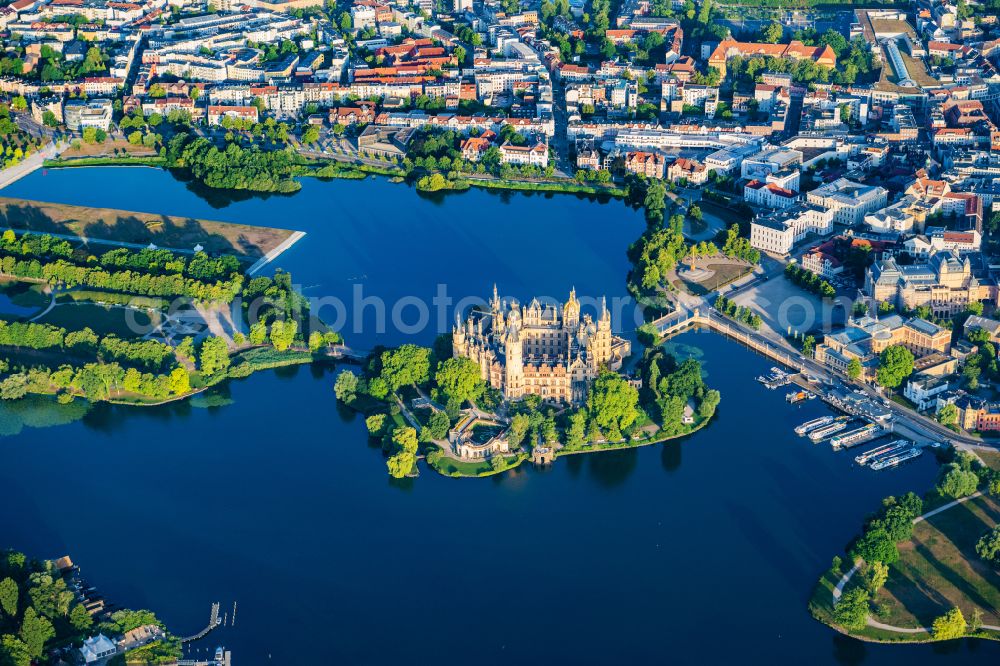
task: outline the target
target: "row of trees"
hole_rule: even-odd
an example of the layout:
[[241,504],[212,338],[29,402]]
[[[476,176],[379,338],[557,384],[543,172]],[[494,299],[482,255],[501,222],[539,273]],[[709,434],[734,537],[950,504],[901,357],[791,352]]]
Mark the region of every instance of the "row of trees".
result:
[[747,306],[739,306],[730,299],[720,294],[717,297],[714,303],[715,309],[726,316],[749,326],[755,330],[759,330],[763,320]]
[[152,274],[130,270],[109,270],[96,266],[81,266],[62,259],[44,263],[36,259],[21,259],[8,255],[0,259],[0,273],[17,278],[42,280],[50,284],[62,284],[68,287],[81,286],[146,296],[186,296],[203,302],[230,302],[240,291],[243,276],[235,275],[229,279],[207,282],[177,274]]
[[189,260],[168,250],[145,248],[138,250],[123,248],[117,248],[104,253],[98,260],[101,265],[110,268],[126,268],[150,273],[175,274],[182,274],[195,279],[207,281],[232,277],[240,272],[240,262],[236,257],[228,254],[212,257],[202,251],[194,253]]
[[797,285],[820,296],[831,298],[836,295],[836,291],[832,285],[817,274],[794,263],[789,263],[785,269],[785,274],[787,278]]
[[66,364],[53,368],[41,365],[21,368],[0,380],[0,400],[14,400],[22,398],[29,394],[56,395],[61,403],[71,402],[77,396],[96,402],[130,395],[161,400],[173,395],[183,395],[189,392],[191,387],[188,371],[180,365],[166,373],[156,374],[141,371],[133,367],[127,368],[116,362],[95,362],[76,367]]
[[46,324],[0,320],[0,346],[41,350],[46,349],[57,349],[88,356],[98,355],[100,360],[116,360],[151,369],[161,369],[166,361],[174,357],[174,352],[170,346],[156,340],[126,340],[112,334],[100,338],[89,328],[68,332],[63,328]]

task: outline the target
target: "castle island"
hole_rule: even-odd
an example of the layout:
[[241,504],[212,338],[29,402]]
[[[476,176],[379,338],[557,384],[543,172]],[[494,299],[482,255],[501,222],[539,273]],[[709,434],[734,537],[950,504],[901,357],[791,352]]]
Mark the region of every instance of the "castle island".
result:
[[553,304],[542,306],[537,299],[522,307],[515,300],[501,301],[495,285],[488,311],[474,310],[463,324],[457,320],[452,336],[454,357],[470,358],[480,366],[483,380],[491,387],[500,391],[506,400],[516,400],[533,394],[547,401],[580,404],[586,398],[588,386],[603,369],[619,371],[632,348],[629,341],[612,333],[611,315],[603,298],[596,320],[589,314],[583,314],[574,288],[565,304],[558,308]]

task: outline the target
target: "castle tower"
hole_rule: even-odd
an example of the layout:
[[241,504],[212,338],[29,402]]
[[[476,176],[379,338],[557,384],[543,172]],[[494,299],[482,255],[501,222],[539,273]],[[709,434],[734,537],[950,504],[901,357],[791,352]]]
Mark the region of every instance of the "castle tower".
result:
[[493,288],[493,295],[491,301],[490,300],[491,311],[495,314],[499,313],[501,309],[501,305],[499,297],[496,283],[494,283]]
[[594,362],[598,368],[608,364],[611,358],[611,345],[612,339],[610,314],[606,306],[606,299],[602,297],[601,307],[595,333],[591,336],[590,343],[590,350],[593,355]]
[[563,308],[563,327],[567,330],[571,332],[575,331],[579,327],[580,315],[580,304],[576,298],[575,289],[574,287],[569,294],[569,299],[565,304]]
[[518,326],[510,326],[504,341],[505,365],[505,372],[504,393],[507,398],[514,399],[522,397],[524,380],[522,343]]
[[458,357],[463,357],[468,355],[464,328],[461,322],[460,315],[457,311],[456,314],[456,322],[453,328],[452,338],[453,346],[453,356]]

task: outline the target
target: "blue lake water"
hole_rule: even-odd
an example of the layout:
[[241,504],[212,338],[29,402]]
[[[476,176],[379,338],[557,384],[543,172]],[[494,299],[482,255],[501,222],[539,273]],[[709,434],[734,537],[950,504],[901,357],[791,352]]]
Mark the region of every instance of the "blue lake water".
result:
[[[153,608],[177,634],[193,633],[206,623],[210,602],[238,603],[237,626],[220,629],[198,648],[226,644],[239,664],[375,663],[720,663],[915,664],[998,659],[1000,645],[964,641],[940,646],[879,646],[846,639],[811,619],[805,607],[814,582],[884,495],[928,489],[936,470],[928,455],[898,470],[877,474],[792,434],[793,425],[826,412],[816,401],[794,408],[752,380],[773,363],[713,334],[691,332],[673,341],[704,359],[709,383],[723,392],[718,416],[708,428],[684,441],[635,450],[564,458],[548,469],[523,468],[489,479],[450,480],[425,469],[419,478],[399,483],[388,480],[380,451],[368,445],[362,420],[335,408],[330,370],[302,367],[264,373],[228,384],[211,408],[201,401],[150,409],[98,406],[77,422],[0,438],[0,542],[43,557],[70,553],[89,579],[120,605]],[[280,226],[307,231],[308,237],[278,261],[310,293],[348,297],[358,282],[381,298],[431,297],[441,282],[457,297],[485,294],[495,279],[510,296],[561,295],[573,283],[582,294],[624,296],[625,248],[642,230],[641,215],[616,202],[603,205],[573,198],[469,193],[433,201],[385,181],[307,183],[293,198],[250,199],[215,209],[170,176],[154,170],[85,170],[38,173],[1,192],[6,195]],[[412,339],[427,344],[435,331],[371,333],[367,325],[361,333],[344,332],[359,347]]]

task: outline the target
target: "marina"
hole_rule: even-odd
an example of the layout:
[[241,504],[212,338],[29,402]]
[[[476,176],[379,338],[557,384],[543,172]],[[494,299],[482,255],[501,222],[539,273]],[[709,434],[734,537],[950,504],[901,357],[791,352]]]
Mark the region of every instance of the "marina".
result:
[[756,380],[762,384],[767,388],[773,390],[790,383],[792,379],[792,375],[777,367],[770,367],[769,374],[756,377]]
[[855,457],[855,462],[861,465],[866,465],[897,453],[909,447],[912,444],[908,440],[900,439],[878,446],[863,453]]
[[794,430],[797,435],[804,436],[808,434],[812,431],[834,422],[835,418],[832,416],[823,416],[806,422],[797,426]]
[[792,391],[786,395],[786,401],[792,404],[797,404],[805,401],[814,399],[816,395],[807,391],[802,390],[798,391]]
[[913,447],[901,452],[873,462],[870,466],[872,470],[879,470],[893,468],[904,462],[921,456],[923,452],[920,448]]
[[836,435],[830,439],[830,443],[834,450],[850,448],[857,446],[878,437],[884,433],[882,427],[873,423],[868,424],[848,432]]
[[819,442],[847,428],[849,424],[849,417],[838,417],[833,424],[814,431],[809,433],[809,438],[814,442]]

